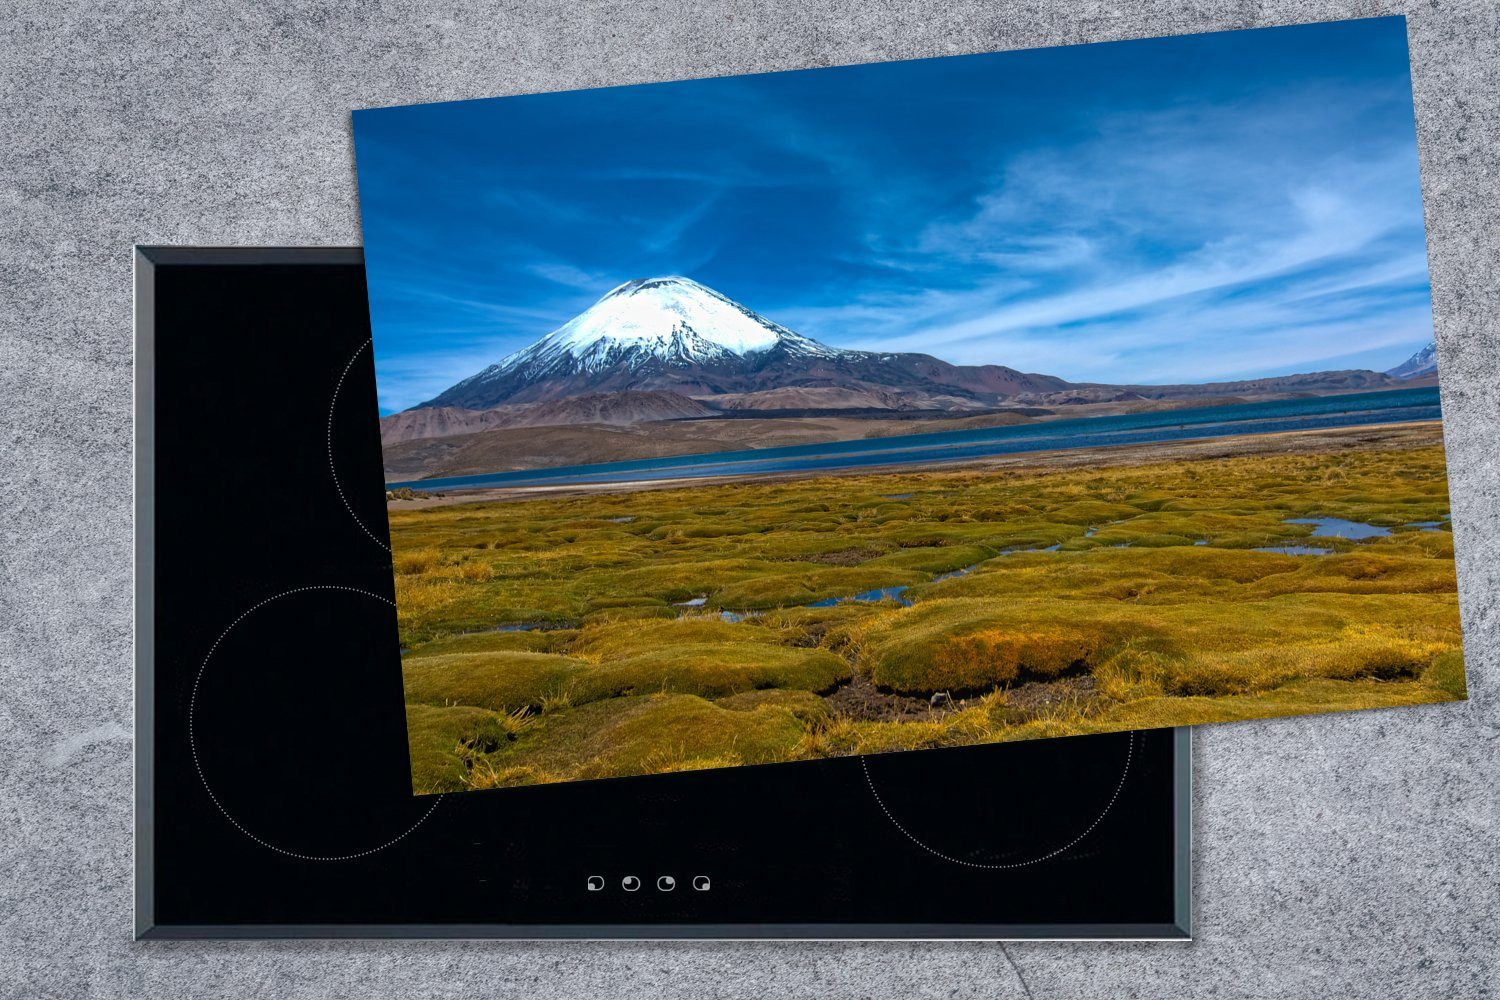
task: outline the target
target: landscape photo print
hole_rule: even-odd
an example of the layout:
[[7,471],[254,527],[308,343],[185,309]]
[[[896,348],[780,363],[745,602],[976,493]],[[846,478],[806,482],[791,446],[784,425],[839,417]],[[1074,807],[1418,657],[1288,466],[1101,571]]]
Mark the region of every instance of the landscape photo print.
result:
[[1376,19],[358,111],[354,124],[414,791],[432,793],[1448,701],[1466,697],[1405,21]]

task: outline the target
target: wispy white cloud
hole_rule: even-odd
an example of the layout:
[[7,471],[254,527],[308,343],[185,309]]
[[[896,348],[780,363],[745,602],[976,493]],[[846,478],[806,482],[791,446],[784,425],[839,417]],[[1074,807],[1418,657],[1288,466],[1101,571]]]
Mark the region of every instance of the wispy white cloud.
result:
[[[1387,334],[1359,336],[1369,348],[1388,341],[1396,352],[1431,332],[1422,305],[1400,310],[1394,323],[1384,300],[1339,301],[1344,322],[1300,322],[1295,310],[1355,289],[1400,295],[1425,281],[1420,212],[1414,149],[1395,140],[1351,151],[1332,150],[1302,133],[1319,125],[1295,105],[1273,102],[1259,108],[1194,107],[1114,121],[1090,139],[1065,149],[1034,149],[1004,165],[968,215],[929,221],[904,247],[890,239],[889,258],[918,276],[927,268],[966,275],[967,287],[872,291],[845,303],[787,309],[776,318],[837,344],[878,349],[925,351],[956,362],[1024,365],[1062,375],[1128,381],[1224,378],[1239,372],[1334,359],[1348,353],[1347,335],[1376,319]],[[1260,138],[1268,130],[1305,143],[1304,154],[1258,155]],[[1324,94],[1323,110],[1340,95]]]
[[550,260],[527,264],[524,268],[527,272],[552,283],[584,291],[591,291],[610,286],[613,276],[581,268],[565,262]]

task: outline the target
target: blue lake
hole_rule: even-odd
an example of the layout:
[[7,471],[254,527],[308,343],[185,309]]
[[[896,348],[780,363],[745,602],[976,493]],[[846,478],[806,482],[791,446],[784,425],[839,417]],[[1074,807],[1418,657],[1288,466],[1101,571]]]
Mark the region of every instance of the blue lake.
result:
[[941,463],[1038,451],[1161,442],[1261,433],[1441,419],[1438,388],[1418,388],[1041,422],[1032,424],[640,460],[389,483],[388,487],[424,490],[601,483],[825,471]]

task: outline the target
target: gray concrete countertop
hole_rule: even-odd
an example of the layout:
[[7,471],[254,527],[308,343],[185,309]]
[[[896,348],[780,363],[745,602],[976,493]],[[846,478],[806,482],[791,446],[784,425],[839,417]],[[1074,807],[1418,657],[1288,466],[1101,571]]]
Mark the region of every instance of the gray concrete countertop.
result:
[[[347,3],[12,0],[0,20],[0,713],[0,997],[477,997],[498,996],[1115,997],[1488,996],[1500,978],[1497,693],[1500,620],[1500,10],[1493,0],[960,0],[937,5],[894,0],[572,0],[389,0]],[[359,242],[348,111],[360,107],[1400,13],[1409,19],[1471,692],[1468,704],[1208,727],[1196,734],[1196,943],[1189,946],[1032,944],[134,943],[131,939],[131,244],[347,244]]]

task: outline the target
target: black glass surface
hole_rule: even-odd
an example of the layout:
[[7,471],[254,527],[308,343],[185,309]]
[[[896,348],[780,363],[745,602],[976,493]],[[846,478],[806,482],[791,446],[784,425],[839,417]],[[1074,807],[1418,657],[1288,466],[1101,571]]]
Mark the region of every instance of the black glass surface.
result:
[[198,250],[150,248],[138,254],[138,932],[146,937],[235,936],[1183,937],[1187,934],[1186,731],[1165,730],[421,797],[411,795],[363,266],[358,250]]

